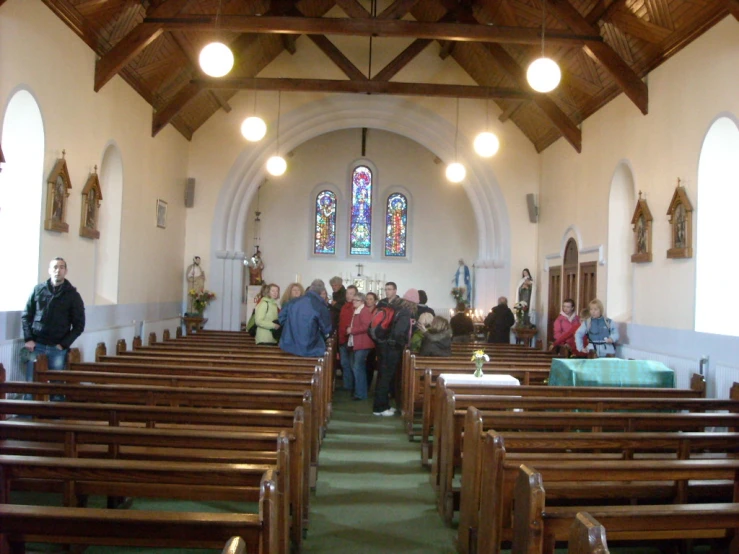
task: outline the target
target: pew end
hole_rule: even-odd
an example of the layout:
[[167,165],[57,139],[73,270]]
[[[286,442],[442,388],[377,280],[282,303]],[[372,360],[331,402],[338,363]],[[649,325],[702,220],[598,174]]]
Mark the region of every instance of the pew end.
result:
[[604,527],[589,514],[581,512],[577,514],[570,530],[568,545],[568,554],[608,554],[609,551],[606,540],[606,531]]

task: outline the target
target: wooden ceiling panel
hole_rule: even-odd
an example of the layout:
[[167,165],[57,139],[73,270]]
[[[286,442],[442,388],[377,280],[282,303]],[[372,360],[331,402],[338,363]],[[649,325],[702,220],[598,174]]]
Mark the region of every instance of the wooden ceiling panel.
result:
[[[513,28],[519,38],[541,28],[543,1],[550,2],[545,30],[568,35],[567,42],[548,42],[544,52],[558,61],[564,77],[560,89],[544,97],[532,94],[528,100],[497,100],[503,121],[510,118],[540,151],[565,133],[574,147],[579,148],[580,132],[575,126],[623,91],[614,78],[614,68],[623,60],[625,70],[642,77],[727,15],[727,0],[568,0],[568,6],[557,0],[403,0],[386,22],[398,17],[425,22],[484,24]],[[121,43],[114,55],[108,56],[94,84],[97,91],[115,71],[152,105],[158,116],[154,129],[170,122],[188,139],[218,109],[230,110],[227,101],[237,90],[204,90],[198,65],[197,57],[202,46],[216,38],[231,45],[237,62],[229,77],[250,78],[258,74],[288,47],[301,49],[297,34],[244,34],[216,28],[199,31],[182,27],[175,31],[166,26],[174,20],[145,19],[147,12],[173,17],[200,15],[213,18],[218,10],[227,21],[246,16],[324,17],[329,10],[355,33],[360,32],[353,24],[367,15],[348,0],[341,1],[358,19],[346,18],[346,10],[334,8],[337,0],[192,0],[183,3],[179,0],[42,0],[101,57]],[[531,94],[521,73],[540,54],[539,46],[528,44],[488,44],[443,40],[440,52],[444,57],[450,54],[478,85],[512,89]],[[594,39],[577,34],[588,28],[614,50],[618,58],[600,62],[593,50],[602,50]],[[131,44],[148,33],[149,40],[132,49]],[[634,97],[633,81],[619,81]],[[382,48],[381,41],[375,41],[375,48]],[[129,48],[127,57],[118,54]],[[644,112],[645,100],[638,104]]]

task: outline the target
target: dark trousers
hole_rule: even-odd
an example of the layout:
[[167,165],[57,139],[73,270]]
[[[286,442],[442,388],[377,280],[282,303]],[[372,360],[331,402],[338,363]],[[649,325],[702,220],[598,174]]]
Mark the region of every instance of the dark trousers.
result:
[[376,348],[377,358],[378,377],[376,385],[373,407],[373,412],[381,412],[390,408],[389,395],[395,379],[395,376],[402,361],[403,346],[397,345],[392,345],[385,343],[378,343]]

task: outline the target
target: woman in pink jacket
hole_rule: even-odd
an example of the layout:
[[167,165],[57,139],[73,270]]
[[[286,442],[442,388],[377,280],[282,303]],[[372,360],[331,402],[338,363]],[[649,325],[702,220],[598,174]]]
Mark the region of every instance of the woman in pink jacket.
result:
[[566,299],[563,303],[561,313],[556,319],[553,326],[554,342],[553,346],[556,348],[563,345],[567,345],[573,354],[577,354],[574,336],[581,323],[580,319],[576,313],[574,300],[570,299]]
[[353,400],[363,400],[368,398],[368,388],[366,366],[368,353],[376,346],[368,334],[369,327],[372,317],[372,310],[365,305],[365,294],[356,292],[353,300],[354,312],[350,325],[346,328],[349,336],[348,343],[350,354],[350,363],[354,379]]

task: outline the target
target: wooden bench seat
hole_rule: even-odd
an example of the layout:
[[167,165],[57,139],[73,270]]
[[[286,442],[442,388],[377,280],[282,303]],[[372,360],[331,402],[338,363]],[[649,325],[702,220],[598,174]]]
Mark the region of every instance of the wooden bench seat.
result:
[[695,373],[691,379],[690,389],[637,388],[633,387],[563,387],[521,386],[513,388],[509,387],[481,387],[457,384],[450,386],[429,369],[424,375],[423,412],[421,434],[421,453],[422,465],[429,466],[433,454],[431,446],[432,431],[438,424],[438,419],[445,404],[447,390],[452,390],[458,395],[469,395],[473,394],[553,397],[579,398],[588,397],[633,398],[705,398],[706,392],[705,377]]
[[[684,410],[692,403],[695,410],[717,410],[737,409],[739,405],[737,401],[698,399],[615,399],[599,398],[586,405],[603,411],[583,412],[565,411],[582,409],[586,399],[579,399],[573,403],[570,399],[544,398],[518,398],[514,396],[482,396],[472,403],[494,407],[496,411],[479,411],[485,430],[494,429],[500,432],[529,430],[552,431],[664,431],[703,431],[708,427],[739,427],[739,414],[699,413],[650,413],[649,410]],[[456,471],[461,467],[464,426],[467,410],[456,409],[456,399],[453,391],[447,391],[447,403],[443,420],[435,431],[434,456],[431,479],[438,492],[438,507],[446,522],[450,523],[453,512],[459,505],[459,489],[454,489],[452,485]],[[521,411],[530,403],[538,405],[537,411]],[[621,412],[630,409],[644,410],[639,412]],[[512,411],[500,411],[503,407]],[[539,411],[545,408],[552,411]]]
[[[3,487],[0,493],[0,503],[7,504],[0,512],[3,518],[12,513],[27,516],[0,520],[4,541],[10,543],[37,540],[41,542],[86,543],[82,538],[92,534],[104,539],[103,527],[95,527],[89,517],[101,517],[106,512],[113,515],[111,521],[117,520],[137,522],[154,521],[158,512],[86,509],[79,507],[82,495],[122,496],[196,500],[223,500],[259,503],[259,511],[246,519],[246,514],[212,514],[214,521],[245,521],[258,528],[260,552],[285,554],[286,540],[280,538],[283,491],[279,491],[275,468],[265,465],[165,462],[12,456],[0,456],[0,469]],[[19,482],[38,479],[62,482],[64,508],[57,508],[54,525],[49,520],[45,529],[29,513],[43,513],[43,509],[34,506],[27,510],[14,510],[9,501],[9,495]],[[127,538],[114,533],[116,540],[110,544],[133,544],[147,535],[146,525],[128,525],[129,534]],[[75,533],[64,523],[67,517],[80,522],[86,521],[89,528],[79,527]],[[178,545],[186,542],[176,534],[167,537],[168,544]],[[209,525],[200,530],[198,541],[205,541]],[[29,519],[36,522],[36,526],[24,528],[21,519]],[[182,511],[168,514],[173,519],[185,518]],[[229,536],[243,534],[230,529]],[[225,537],[219,536],[217,541],[222,543]],[[37,532],[41,537],[30,537]],[[213,532],[218,528],[216,522]]]
[[[487,526],[495,525],[496,536],[501,536],[504,514],[510,512],[512,493],[510,475],[506,480],[501,472],[503,467],[515,467],[521,463],[532,464],[542,460],[549,461],[587,459],[597,460],[616,459],[682,459],[735,456],[739,451],[739,433],[661,432],[602,433],[532,432],[482,433],[483,426],[477,409],[470,407],[465,428],[461,499],[458,533],[458,549],[461,553],[474,552],[481,517]],[[663,490],[659,494],[672,494],[671,489]],[[724,493],[720,488],[711,492],[719,494]],[[504,480],[510,485],[502,489]],[[653,488],[649,493],[657,494]]]
[[[573,520],[578,511],[587,511],[608,529],[611,539],[639,541],[654,539],[726,538],[731,536],[739,525],[739,504],[731,503],[687,504],[686,484],[691,480],[729,480],[733,492],[739,466],[739,460],[676,461],[552,462],[538,462],[536,468],[523,465],[517,470],[512,554],[553,554],[556,541],[566,540]],[[605,478],[615,488],[626,482],[656,481],[675,484],[675,505],[631,505],[627,499],[624,504],[603,506],[590,503],[594,495],[589,483],[598,482]],[[574,483],[580,483],[585,506],[546,506],[547,488],[552,489],[557,482],[563,482],[572,487]]]

